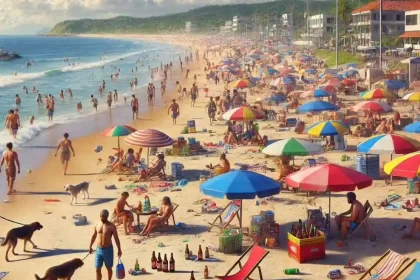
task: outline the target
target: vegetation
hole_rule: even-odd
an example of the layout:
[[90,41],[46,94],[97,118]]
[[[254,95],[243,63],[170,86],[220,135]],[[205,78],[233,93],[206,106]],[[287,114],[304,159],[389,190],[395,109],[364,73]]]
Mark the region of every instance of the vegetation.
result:
[[[185,28],[185,21],[190,21],[197,25],[201,32],[205,32],[218,31],[219,27],[227,20],[232,20],[232,16],[239,16],[248,17],[251,24],[262,25],[275,24],[277,19],[280,24],[281,14],[288,13],[292,13],[296,27],[305,25],[304,14],[306,11],[306,0],[279,0],[272,2],[253,4],[221,5],[208,6],[191,10],[187,12],[162,16],[142,18],[137,18],[124,16],[108,19],[88,19],[65,21],[57,24],[49,33],[49,35],[58,35],[92,33],[102,34],[105,33],[168,33],[177,32]],[[316,7],[320,7],[319,12],[323,13],[327,12],[336,4],[332,1],[311,2],[311,6]]]
[[[320,50],[315,50],[315,56],[322,59],[330,66],[334,66],[336,63],[336,52],[334,51],[319,49]],[[345,51],[339,51],[338,58],[338,65],[348,64],[349,63],[362,62],[361,58],[359,56],[349,53]]]

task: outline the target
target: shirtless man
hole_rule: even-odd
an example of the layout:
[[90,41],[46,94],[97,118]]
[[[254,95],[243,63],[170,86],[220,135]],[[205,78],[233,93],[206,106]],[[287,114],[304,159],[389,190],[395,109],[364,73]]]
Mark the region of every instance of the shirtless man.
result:
[[349,210],[336,216],[335,218],[337,225],[338,229],[341,230],[341,238],[342,242],[346,238],[348,230],[355,230],[365,218],[365,212],[363,204],[356,199],[356,194],[353,192],[347,192],[347,202],[352,205]]
[[8,111],[10,112],[9,113],[6,118],[5,121],[4,125],[9,129],[14,138],[16,138],[17,132],[20,126],[20,119],[18,114],[12,109]]
[[91,96],[91,102],[95,110],[97,111],[98,103],[97,97],[96,99],[92,94]]
[[125,210],[125,206],[129,207],[131,210],[132,208],[129,204],[128,206],[127,200],[129,196],[129,192],[122,192],[121,197],[117,202],[115,210],[117,216],[119,221],[122,220],[124,226],[125,234],[129,236],[129,233],[133,231],[133,225],[134,219],[133,214],[130,210]]
[[48,112],[49,122],[53,121],[53,116],[55,107],[55,103],[54,98],[52,95],[48,103],[47,104],[47,108]]
[[168,109],[168,115],[171,110],[172,112],[172,116],[174,126],[176,123],[176,118],[179,116],[180,112],[179,105],[177,104],[175,99],[173,99],[171,104],[170,105]]
[[138,100],[135,96],[133,93],[131,103],[133,118],[133,120],[138,119],[138,114],[139,104]]
[[114,254],[113,249],[112,238],[113,236],[118,249],[117,255],[120,258],[122,254],[120,242],[117,231],[115,225],[108,221],[109,213],[107,210],[101,210],[100,216],[101,222],[97,223],[94,228],[94,232],[91,238],[89,249],[89,253],[92,255],[93,251],[92,247],[95,241],[98,236],[97,247],[95,253],[96,280],[102,280],[102,275],[101,270],[104,263],[108,273],[108,280],[112,279],[113,270],[112,272]]
[[108,97],[107,95],[107,100],[108,108],[111,109],[111,107],[113,99],[112,92],[109,92]]
[[13,190],[14,183],[16,176],[16,165],[17,167],[17,173],[20,174],[20,163],[18,158],[18,154],[14,151],[12,150],[13,146],[14,145],[10,142],[6,144],[7,149],[3,154],[3,156],[0,165],[0,173],[2,167],[5,162],[6,166],[6,173],[7,181],[9,189],[7,194],[10,195],[16,190]]
[[15,102],[17,106],[21,105],[21,99],[17,93],[16,95]]
[[166,196],[162,198],[161,207],[159,211],[158,210],[157,215],[152,215],[149,217],[147,222],[143,230],[139,235],[146,236],[150,235],[156,227],[160,225],[163,222],[167,220],[172,213],[173,207],[173,206],[169,197]]
[[69,135],[68,133],[64,133],[64,138],[59,141],[58,146],[56,150],[55,156],[57,156],[57,153],[60,148],[61,148],[61,156],[60,156],[62,164],[64,165],[64,175],[66,175],[68,164],[68,163],[70,160],[70,155],[71,157],[70,150],[72,153],[74,158],[75,156],[75,152],[73,148],[71,140],[68,139]]

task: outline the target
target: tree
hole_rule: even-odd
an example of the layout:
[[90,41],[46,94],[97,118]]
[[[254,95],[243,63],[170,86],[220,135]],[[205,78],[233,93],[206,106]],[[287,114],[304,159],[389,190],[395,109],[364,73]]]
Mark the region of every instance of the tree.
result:
[[338,11],[339,15],[339,19],[344,22],[344,27],[348,26],[349,21],[350,21],[352,9],[350,2],[351,1],[345,0],[339,0]]

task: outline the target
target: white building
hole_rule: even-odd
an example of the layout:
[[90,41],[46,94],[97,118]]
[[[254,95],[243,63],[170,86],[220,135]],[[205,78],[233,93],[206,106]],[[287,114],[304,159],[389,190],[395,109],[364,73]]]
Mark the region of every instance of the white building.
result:
[[309,16],[308,20],[309,34],[307,33],[301,34],[302,39],[312,41],[318,42],[322,40],[326,40],[330,39],[334,32],[335,28],[335,17],[329,15],[323,14],[319,14],[317,15]]
[[233,21],[225,21],[225,24],[221,26],[220,27],[220,33],[224,34],[228,34],[232,32],[233,30]]
[[253,28],[249,21],[249,18],[241,16],[234,16],[232,20],[232,31],[236,33],[240,34],[248,32],[251,32]]
[[420,50],[420,10],[415,10],[411,11],[406,11],[405,18],[405,33],[400,36],[400,38],[404,39],[404,48],[414,48],[412,49]]
[[189,33],[193,32],[197,32],[198,30],[198,26],[190,21],[186,21],[188,22],[185,22],[185,32]]

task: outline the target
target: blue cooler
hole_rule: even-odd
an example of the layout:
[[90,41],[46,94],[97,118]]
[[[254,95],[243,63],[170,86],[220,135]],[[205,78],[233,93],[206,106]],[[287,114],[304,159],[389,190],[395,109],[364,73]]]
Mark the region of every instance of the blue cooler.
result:
[[176,178],[177,179],[181,179],[183,176],[183,170],[184,166],[181,163],[177,162],[173,162],[171,165],[171,173],[172,177]]

